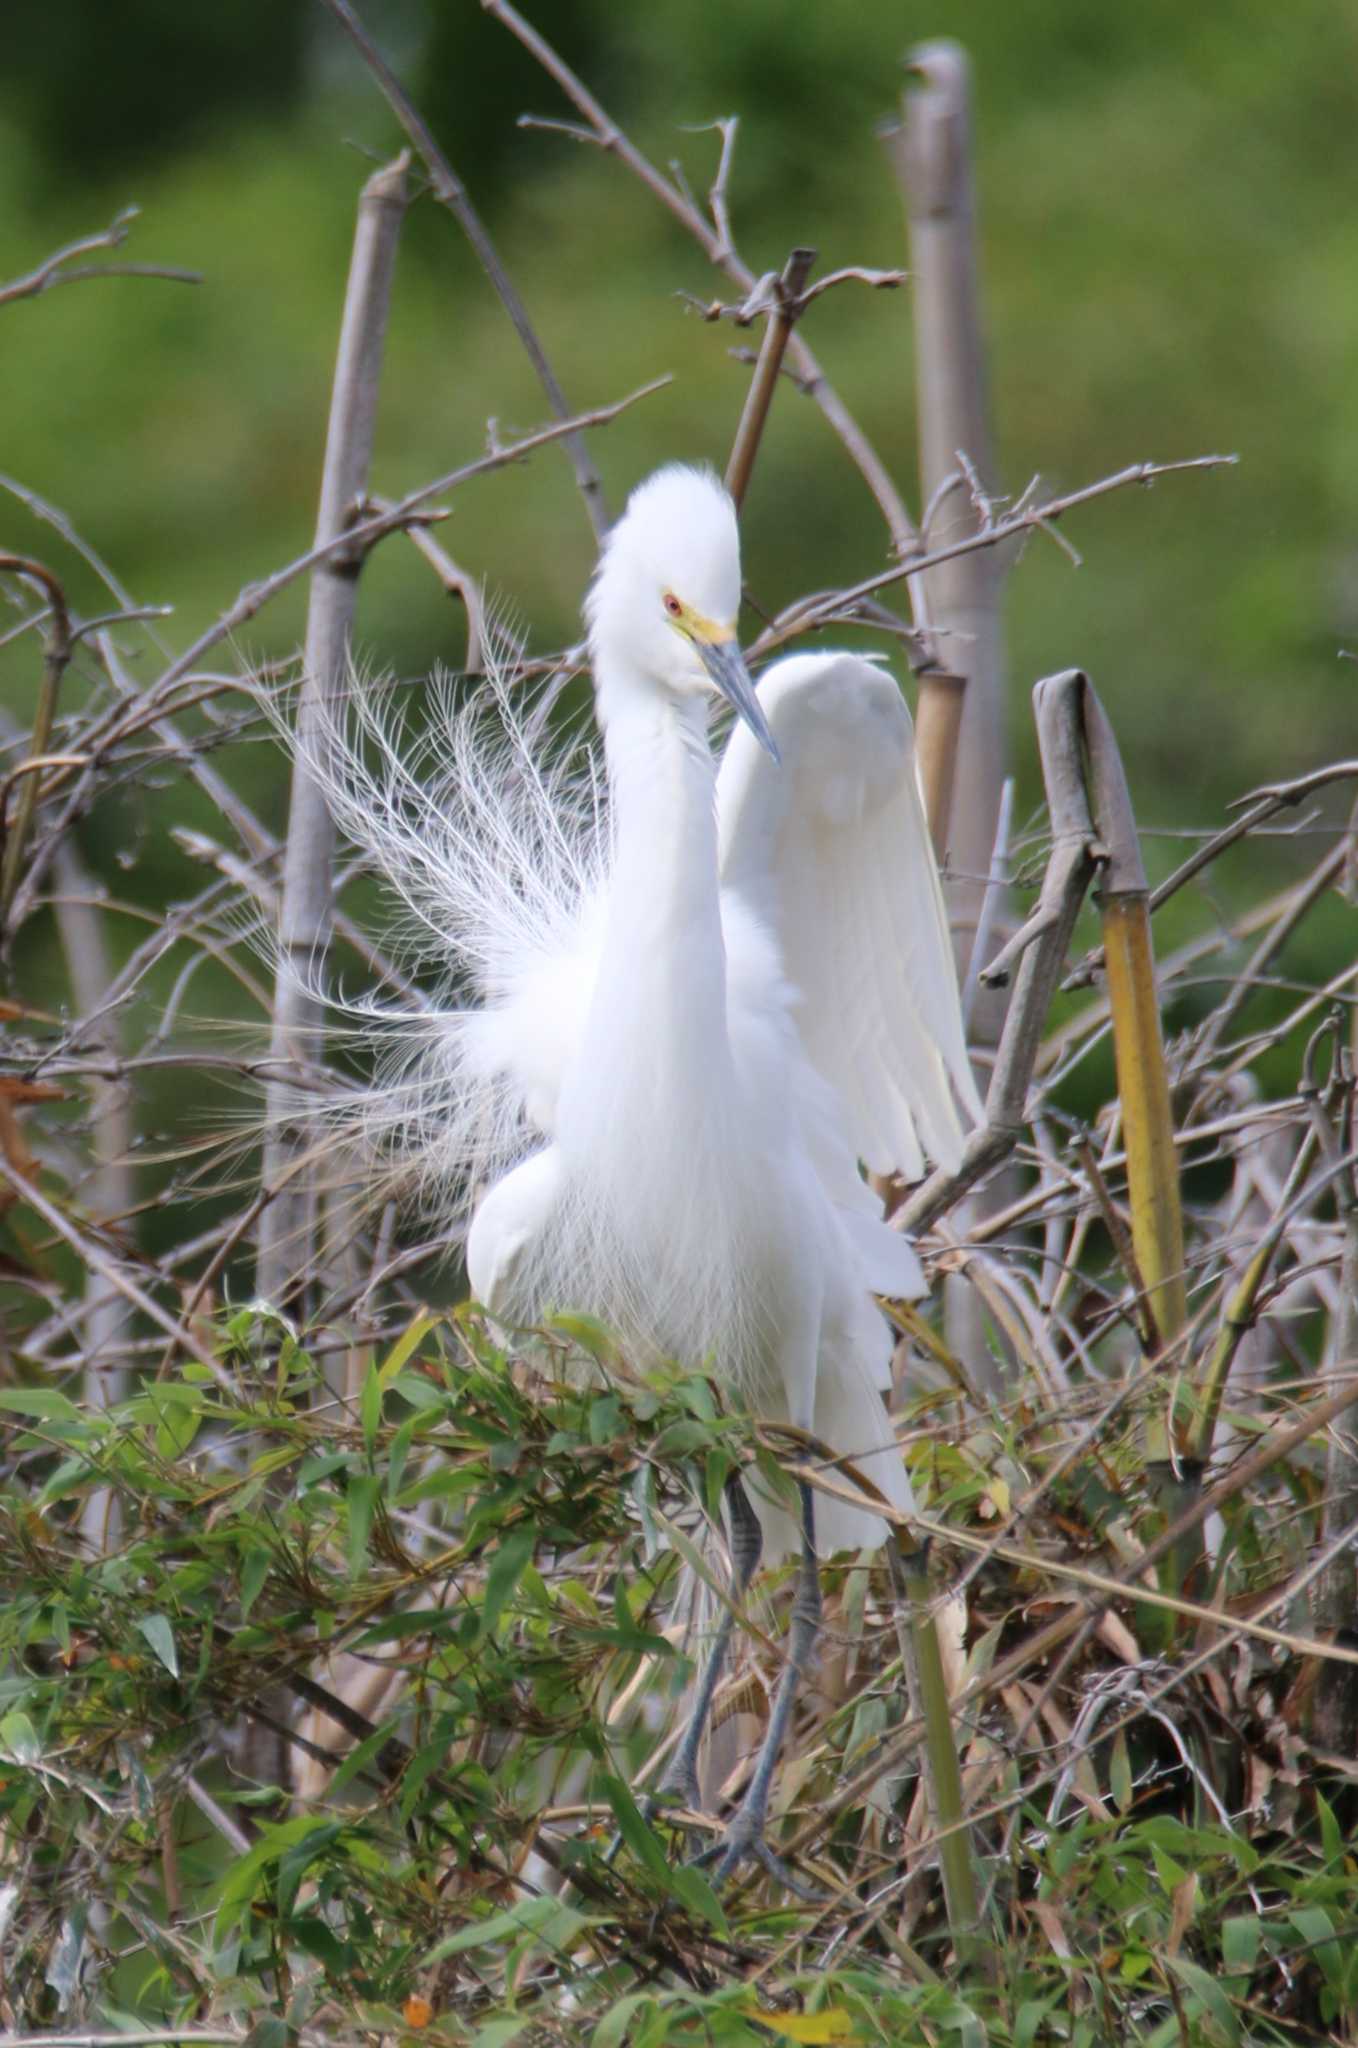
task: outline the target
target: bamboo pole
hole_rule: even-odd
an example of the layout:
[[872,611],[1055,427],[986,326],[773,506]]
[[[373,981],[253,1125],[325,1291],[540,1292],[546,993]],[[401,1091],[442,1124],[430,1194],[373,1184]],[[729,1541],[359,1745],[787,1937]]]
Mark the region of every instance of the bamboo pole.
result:
[[[946,513],[948,536],[975,534],[987,521],[995,476],[980,309],[969,60],[961,46],[948,40],[922,44],[907,56],[908,87],[893,154],[907,214],[914,315],[916,406],[922,506]],[[937,565],[911,584],[923,587],[919,615],[930,657],[920,681],[920,759],[935,845],[950,867],[946,888],[959,972],[968,969],[981,917],[1008,759],[1003,700],[1003,655],[1000,601],[1005,562],[999,550],[987,549]],[[965,1275],[955,1274],[943,1283],[948,1347],[964,1362],[974,1385],[999,1393],[1004,1363],[987,1340],[984,1308]],[[983,1047],[997,1045],[1003,1018],[1003,998],[991,990],[972,1009],[972,1036]],[[963,680],[936,689],[927,678],[930,667]],[[975,1197],[975,1214],[1003,1193]]]
[[940,668],[927,668],[917,678],[915,730],[916,752],[925,807],[934,853],[942,865],[947,855],[955,785],[958,747],[966,685],[964,677]]
[[983,1964],[986,1951],[978,1935],[980,1917],[972,1832],[967,1824],[958,1747],[927,1573],[927,1548],[906,1531],[899,1530],[889,1555],[905,1599],[897,1607],[909,1606],[908,1628],[898,1628],[903,1665],[911,1677],[915,1709],[923,1723],[928,1795],[943,1881],[945,1910],[960,1964]]
[[[294,768],[284,864],[271,1058],[282,1066],[314,1064],[322,1049],[322,1015],[311,989],[323,963],[331,929],[334,832],[324,795],[306,765],[308,751],[344,685],[362,555],[341,550],[329,554],[313,569],[298,720],[300,745]],[[360,195],[334,380],[316,530],[316,546],[326,546],[343,534],[365,496],[398,235],[407,200],[405,153],[371,177]],[[257,1271],[258,1294],[277,1305],[293,1301],[312,1258],[316,1231],[314,1176],[305,1156],[293,1091],[286,1079],[270,1086],[267,1107],[270,1137],[264,1154],[264,1184],[273,1196],[261,1219]]]
[[[1125,1153],[1132,1251],[1151,1334],[1160,1358],[1172,1358],[1182,1348],[1188,1317],[1180,1179],[1150,931],[1150,895],[1126,780],[1112,728],[1093,688],[1086,684],[1081,709],[1094,819],[1104,859],[1098,896]],[[1201,1490],[1202,1461],[1185,1442],[1176,1441],[1173,1419],[1163,1396],[1154,1399],[1146,1419],[1143,1442],[1149,1488],[1171,1525],[1195,1505]],[[1201,1537],[1195,1533],[1168,1556],[1162,1580],[1168,1592],[1187,1594],[1203,1559]]]
[[[984,523],[986,495],[996,490],[981,321],[969,62],[960,45],[938,40],[909,53],[902,125],[895,135],[895,164],[907,212],[915,330],[915,371],[922,504],[946,506],[949,538],[976,533]],[[1000,601],[1006,562],[996,549],[984,549],[935,566],[922,577],[936,666],[965,678],[949,846],[956,874],[948,889],[965,961],[979,914],[1008,760],[1003,694],[1003,651]]]

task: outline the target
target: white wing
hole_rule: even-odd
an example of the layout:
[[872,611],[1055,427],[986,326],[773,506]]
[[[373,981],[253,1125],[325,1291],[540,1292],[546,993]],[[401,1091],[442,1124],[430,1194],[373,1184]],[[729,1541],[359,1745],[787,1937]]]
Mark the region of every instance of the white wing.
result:
[[867,1166],[919,1178],[926,1153],[943,1166],[957,1163],[964,1138],[958,1102],[973,1120],[982,1114],[967,1054],[947,920],[918,781],[911,719],[893,677],[858,656],[844,653],[792,656],[772,666],[760,680],[759,697],[783,758],[776,766],[742,724],[731,733],[718,778],[719,857],[723,885],[755,908],[777,934],[785,973],[800,996],[798,1019],[807,1055],[844,1105],[853,1146]]

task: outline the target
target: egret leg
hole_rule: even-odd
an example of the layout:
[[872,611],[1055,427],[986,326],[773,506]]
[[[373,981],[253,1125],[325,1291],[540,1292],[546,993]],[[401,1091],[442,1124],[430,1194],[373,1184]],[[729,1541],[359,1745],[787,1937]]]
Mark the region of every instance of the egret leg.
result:
[[821,1595],[815,1543],[813,1490],[806,1482],[799,1482],[802,1542],[796,1594],[790,1622],[788,1659],[775,1694],[772,1712],[751,1781],[721,1843],[697,1860],[714,1862],[717,1879],[726,1878],[749,1856],[762,1864],[781,1884],[804,1897],[814,1896],[795,1879],[765,1841],[767,1813],[773,1775],[794,1708],[798,1689],[809,1667],[819,1631],[821,1615]]
[[723,1614],[701,1677],[690,1721],[682,1743],[655,1798],[645,1808],[648,1819],[667,1801],[678,1797],[691,1809],[699,1806],[697,1760],[715,1694],[724,1669],[740,1603],[750,1585],[762,1554],[762,1533],[758,1518],[738,1475],[732,1474],[726,1483],[726,1504],[729,1523],[732,1567],[728,1606]]

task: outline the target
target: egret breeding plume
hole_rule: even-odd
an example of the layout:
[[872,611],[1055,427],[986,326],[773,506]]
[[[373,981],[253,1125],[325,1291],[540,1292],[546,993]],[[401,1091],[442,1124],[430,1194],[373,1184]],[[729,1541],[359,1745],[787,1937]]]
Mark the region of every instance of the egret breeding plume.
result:
[[[742,589],[735,507],[714,475],[672,465],[639,486],[607,539],[586,607],[604,774],[591,777],[550,756],[502,689],[505,738],[489,751],[477,719],[452,709],[425,750],[433,781],[401,764],[390,720],[359,692],[359,732],[332,732],[316,763],[339,815],[461,977],[458,1002],[421,1021],[373,1093],[386,1141],[417,1157],[427,1185],[450,1204],[476,1200],[466,1247],[471,1290],[494,1313],[521,1326],[566,1307],[591,1311],[638,1357],[710,1365],[759,1415],[798,1424],[850,1458],[894,1506],[910,1508],[909,1480],[884,1406],[892,1339],[873,1296],[914,1297],[924,1290],[915,1250],[887,1224],[858,1164],[917,1178],[925,1161],[956,1162],[966,1116],[978,1116],[942,899],[918,787],[909,714],[889,673],[847,652],[790,656],[752,683],[735,636]],[[742,1593],[763,1553],[800,1555],[788,1657],[754,1773],[718,1851],[722,1876],[750,1854],[779,1869],[763,1838],[772,1773],[819,1623],[817,1536],[829,1550],[881,1542],[883,1519],[800,1485],[800,1521],[733,1482],[728,1495],[735,1590]],[[696,1805],[698,1747],[730,1632],[725,1618],[667,1789]],[[709,714],[718,695],[738,714],[718,766],[708,741]]]

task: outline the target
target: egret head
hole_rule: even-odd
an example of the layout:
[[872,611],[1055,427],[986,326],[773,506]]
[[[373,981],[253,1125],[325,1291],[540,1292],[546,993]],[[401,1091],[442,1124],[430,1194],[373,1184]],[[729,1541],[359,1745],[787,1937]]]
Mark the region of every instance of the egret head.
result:
[[741,592],[739,545],[734,504],[713,472],[672,464],[656,472],[632,493],[625,511],[608,536],[586,607],[591,650],[606,715],[605,687],[614,690],[623,682],[683,699],[709,695],[714,688],[725,696],[775,759],[778,755],[739,649],[737,623]]

